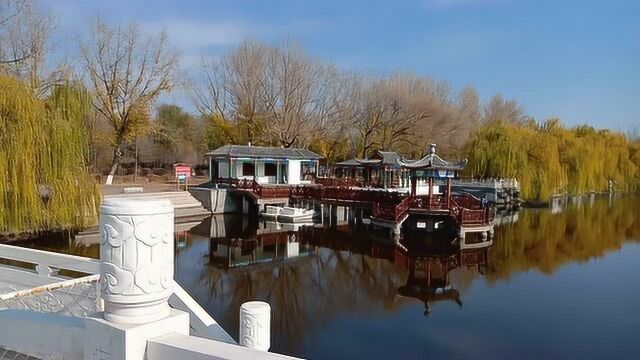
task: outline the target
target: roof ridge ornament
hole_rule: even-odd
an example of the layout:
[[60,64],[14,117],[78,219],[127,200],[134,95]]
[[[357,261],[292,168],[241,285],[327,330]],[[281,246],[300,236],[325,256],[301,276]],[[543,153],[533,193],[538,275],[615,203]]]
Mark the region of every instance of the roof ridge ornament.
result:
[[436,144],[434,143],[432,143],[428,145],[428,152],[426,152],[430,155],[435,155],[436,153]]
[[436,144],[432,143],[428,145],[427,155],[418,160],[408,160],[403,157],[396,160],[397,165],[411,169],[429,169],[452,170],[462,170],[467,163],[467,159],[455,162],[450,162],[446,161],[436,154]]

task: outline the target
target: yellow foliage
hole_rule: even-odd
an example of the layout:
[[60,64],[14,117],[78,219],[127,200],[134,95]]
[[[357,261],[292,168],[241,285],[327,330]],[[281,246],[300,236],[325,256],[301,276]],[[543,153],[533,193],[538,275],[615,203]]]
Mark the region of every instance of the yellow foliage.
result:
[[99,192],[86,170],[85,156],[87,152],[86,134],[83,123],[86,112],[90,107],[89,98],[84,89],[71,85],[65,85],[54,88],[50,97],[44,101],[34,97],[28,85],[14,78],[0,75],[0,232],[18,232],[57,228],[82,228],[96,223]]
[[638,188],[639,163],[633,157],[634,146],[624,135],[607,131],[599,131],[587,126],[581,126],[569,129],[563,127],[558,120],[553,119],[542,124],[528,123],[524,125],[505,123],[493,123],[480,127],[463,148],[470,163],[465,174],[473,177],[516,178],[520,181],[522,197],[527,200],[540,201],[548,200],[551,196],[565,193],[578,195],[582,193],[608,191],[609,180],[613,181],[617,191],[630,191]]

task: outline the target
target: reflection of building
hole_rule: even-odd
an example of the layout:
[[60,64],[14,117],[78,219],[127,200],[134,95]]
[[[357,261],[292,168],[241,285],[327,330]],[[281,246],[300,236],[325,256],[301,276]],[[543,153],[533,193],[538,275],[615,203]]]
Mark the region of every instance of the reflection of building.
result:
[[479,249],[459,250],[452,245],[444,249],[431,249],[418,252],[409,251],[409,272],[406,284],[397,288],[397,296],[414,298],[423,302],[425,306],[424,314],[428,315],[431,311],[431,304],[436,302],[451,301],[462,307],[462,301],[459,291],[451,287],[449,273],[453,270],[460,267],[473,268],[483,275],[487,265],[488,247]]
[[290,231],[285,231],[263,234],[257,234],[253,237],[248,239],[211,239],[209,257],[210,264],[219,267],[228,269],[251,265],[267,263],[275,263],[312,254],[311,248],[299,244],[296,236],[296,232]]
[[298,229],[306,224],[284,224],[273,222],[259,222],[254,218],[243,216],[215,215],[194,228],[189,232],[209,238],[209,261],[211,265],[227,269],[250,265],[269,263],[274,263],[311,254],[310,248],[299,243]]

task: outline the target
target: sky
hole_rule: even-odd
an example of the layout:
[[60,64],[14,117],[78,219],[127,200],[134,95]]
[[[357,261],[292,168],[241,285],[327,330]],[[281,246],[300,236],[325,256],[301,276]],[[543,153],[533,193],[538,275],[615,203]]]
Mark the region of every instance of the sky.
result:
[[[112,25],[135,21],[150,35],[165,29],[173,45],[182,52],[182,67],[194,71],[201,56],[221,56],[245,39],[254,39],[277,45],[293,40],[301,44],[309,54],[335,64],[342,69],[382,75],[399,71],[428,76],[448,82],[455,91],[469,85],[475,87],[485,103],[494,93],[515,99],[538,121],[557,116],[567,125],[587,124],[624,131],[640,128],[640,0],[469,0],[355,1],[337,0],[291,1],[271,0],[257,1],[155,0],[151,1],[129,0],[90,1],[74,0],[40,0],[41,4],[52,11],[57,18],[61,49],[71,49],[70,41],[86,33],[89,25],[98,16]],[[185,96],[177,93],[162,100],[186,103]]]

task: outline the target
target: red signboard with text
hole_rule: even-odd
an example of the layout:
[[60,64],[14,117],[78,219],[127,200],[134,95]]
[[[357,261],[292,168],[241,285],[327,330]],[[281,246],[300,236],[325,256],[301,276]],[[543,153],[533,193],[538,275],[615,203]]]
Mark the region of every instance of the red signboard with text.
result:
[[190,178],[191,176],[192,170],[190,165],[186,164],[175,164],[174,167],[174,171],[175,177],[181,179]]

